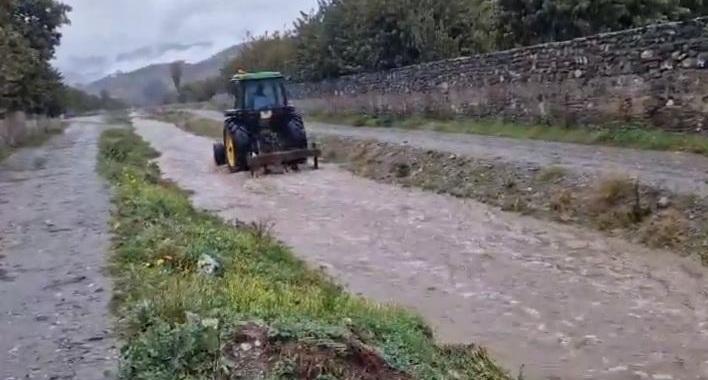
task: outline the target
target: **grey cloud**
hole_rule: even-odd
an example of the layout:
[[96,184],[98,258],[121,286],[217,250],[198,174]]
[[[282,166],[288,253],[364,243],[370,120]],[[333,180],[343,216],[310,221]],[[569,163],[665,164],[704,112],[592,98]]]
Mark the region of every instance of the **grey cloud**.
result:
[[69,61],[72,65],[79,66],[102,66],[108,63],[109,59],[105,56],[97,56],[91,55],[93,56],[73,56],[69,57]]
[[[181,60],[196,62],[204,59],[226,48],[243,42],[247,31],[257,34],[289,27],[300,11],[313,9],[318,4],[316,0],[122,0],[61,0],[74,8],[69,16],[72,24],[63,28],[62,44],[58,49],[55,64],[62,72],[91,73],[92,79],[119,71],[131,71],[146,65]],[[109,57],[105,62],[91,57]]]
[[119,62],[141,59],[151,59],[158,58],[171,51],[184,51],[196,47],[205,48],[209,48],[214,44],[210,42],[197,42],[188,44],[174,43],[165,43],[152,46],[145,46],[127,52],[116,54],[116,61]]

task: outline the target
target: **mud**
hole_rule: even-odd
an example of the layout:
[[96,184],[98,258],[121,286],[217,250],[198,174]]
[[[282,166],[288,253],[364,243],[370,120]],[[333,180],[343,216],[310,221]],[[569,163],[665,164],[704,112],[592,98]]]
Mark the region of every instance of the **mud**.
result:
[[111,335],[108,305],[112,287],[103,272],[109,245],[107,222],[109,214],[109,189],[95,172],[97,142],[102,126],[92,119],[79,119],[73,121],[64,134],[54,137],[42,147],[19,150],[0,164],[0,379],[67,379],[90,380],[110,377],[117,363],[115,342]]
[[[694,194],[708,198],[708,157],[688,153],[649,151],[621,148],[494,137],[391,128],[352,127],[322,123],[307,122],[309,132],[322,136],[331,135],[360,139],[372,139],[386,143],[412,145],[419,148],[511,163],[518,163],[540,167],[557,166],[579,173],[583,172],[604,175],[613,175],[620,173],[626,176],[639,178],[642,182],[677,193]],[[203,110],[189,110],[192,114],[217,120],[223,120],[223,114],[217,111]]]
[[191,192],[195,205],[229,219],[273,222],[276,235],[314,266],[322,266],[350,290],[383,302],[394,302],[417,310],[430,321],[439,340],[449,343],[477,343],[485,345],[508,368],[515,371],[524,363],[526,379],[708,379],[708,270],[691,261],[577,228],[503,212],[478,202],[377,183],[353,175],[335,165],[328,165],[322,170],[252,178],[245,174],[229,175],[213,166],[211,159],[211,140],[182,131],[169,124],[138,119],[135,123],[138,132],[163,154],[158,161],[165,176]]

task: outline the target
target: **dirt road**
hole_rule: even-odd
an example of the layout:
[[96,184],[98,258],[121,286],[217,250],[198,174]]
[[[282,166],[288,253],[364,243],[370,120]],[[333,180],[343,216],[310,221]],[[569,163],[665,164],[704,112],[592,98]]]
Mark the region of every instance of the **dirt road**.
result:
[[433,324],[437,337],[444,342],[479,343],[488,346],[507,368],[515,370],[525,363],[527,379],[708,379],[708,272],[697,263],[576,228],[497,211],[478,202],[380,184],[355,176],[331,164],[320,170],[251,179],[247,174],[228,175],[211,163],[211,141],[162,122],[135,119],[136,130],[162,154],[158,161],[165,175],[193,193],[194,204],[228,219],[247,221],[272,220],[277,237],[294,248],[295,252],[313,265],[321,265],[351,290],[381,301],[398,303],[416,309]]
[[95,172],[97,142],[102,126],[89,119],[75,120],[64,134],[53,138],[42,147],[21,150],[0,163],[0,379],[66,379],[89,380],[105,378],[104,371],[115,369],[117,352],[109,332],[108,304],[111,293],[110,283],[103,272],[109,245],[107,226],[110,205],[108,188]]
[[[309,122],[306,126],[310,132],[321,135],[333,135],[363,139],[372,139],[395,144],[409,144],[421,148],[487,159],[496,159],[506,162],[517,162],[542,166],[554,165],[564,167],[577,172],[602,173],[609,175],[621,174],[638,178],[642,181],[674,192],[692,194],[708,197],[708,157],[694,154],[652,151],[529,140],[524,140],[464,134],[456,134],[417,130],[407,130],[388,128],[349,127],[329,124]],[[206,110],[189,110],[194,114],[207,118],[223,120],[222,112]]]

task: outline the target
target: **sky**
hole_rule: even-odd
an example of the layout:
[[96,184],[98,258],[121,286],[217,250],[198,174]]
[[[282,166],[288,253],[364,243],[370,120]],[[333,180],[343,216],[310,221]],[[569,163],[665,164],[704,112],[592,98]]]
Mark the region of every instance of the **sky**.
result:
[[316,8],[317,0],[90,0],[61,0],[73,8],[69,16],[72,24],[62,28],[63,37],[54,63],[63,73],[69,83],[86,83],[118,71],[127,72],[150,64],[184,60],[188,62],[196,62],[207,58],[220,51],[243,41],[247,33],[260,34],[266,31],[282,30],[290,27],[301,11],[308,11]]

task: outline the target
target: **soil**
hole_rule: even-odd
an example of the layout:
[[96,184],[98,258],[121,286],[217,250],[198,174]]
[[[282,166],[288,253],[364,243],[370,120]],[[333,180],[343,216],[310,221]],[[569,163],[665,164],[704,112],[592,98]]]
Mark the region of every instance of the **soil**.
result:
[[213,212],[225,219],[247,222],[273,222],[275,234],[312,265],[324,268],[350,290],[382,302],[394,302],[416,310],[432,323],[437,338],[445,343],[478,343],[485,346],[508,368],[515,372],[523,363],[526,379],[708,379],[708,300],[707,269],[690,260],[575,227],[505,212],[475,201],[379,183],[353,175],[337,165],[327,165],[321,170],[251,178],[247,173],[232,175],[212,164],[210,139],[189,134],[167,123],[135,119],[136,130],[163,155],[157,160],[165,176],[190,192],[196,206]]
[[0,349],[0,379],[101,379],[111,375],[117,364],[115,342],[111,335],[108,305],[111,295],[111,285],[103,271],[109,246],[107,223],[110,208],[108,187],[95,172],[97,142],[102,126],[92,119],[75,119],[63,134],[54,137],[41,147],[19,150],[0,164]]
[[303,339],[294,339],[290,337],[281,337],[266,327],[252,322],[236,329],[232,336],[222,349],[222,356],[228,364],[228,379],[283,378],[281,377],[308,380],[317,380],[329,375],[339,379],[356,380],[408,380],[412,377],[389,366],[377,350],[364,344],[353,334],[335,339],[325,339],[314,337]]

